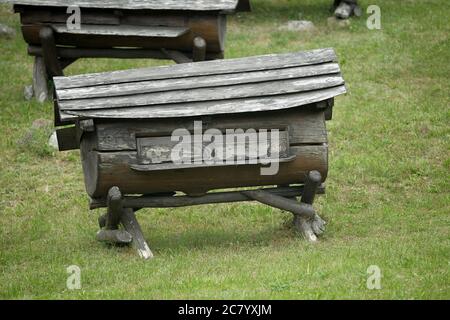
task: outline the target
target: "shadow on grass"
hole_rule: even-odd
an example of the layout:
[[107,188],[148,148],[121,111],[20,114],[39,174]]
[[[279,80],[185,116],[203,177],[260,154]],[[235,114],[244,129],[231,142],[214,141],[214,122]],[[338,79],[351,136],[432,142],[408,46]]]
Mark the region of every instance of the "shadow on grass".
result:
[[161,229],[156,232],[150,228],[143,228],[144,235],[147,239],[151,248],[158,252],[171,251],[169,252],[197,249],[201,250],[213,247],[218,248],[240,248],[274,246],[285,244],[287,242],[295,241],[302,238],[299,234],[295,232],[291,224],[287,221],[279,225],[273,225],[269,223],[265,226],[252,227],[251,223],[248,224],[248,228],[244,228],[237,230],[233,230],[229,227],[223,228],[220,227],[203,230],[194,226],[190,229],[177,232]]

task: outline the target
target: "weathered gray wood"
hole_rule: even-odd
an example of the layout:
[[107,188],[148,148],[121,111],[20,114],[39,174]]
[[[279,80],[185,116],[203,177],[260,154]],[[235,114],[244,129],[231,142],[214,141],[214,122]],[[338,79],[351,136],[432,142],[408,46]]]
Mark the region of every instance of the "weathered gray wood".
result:
[[[124,207],[131,208],[137,209],[142,208],[172,208],[210,204],[228,203],[237,202],[254,201],[243,193],[243,191],[229,191],[227,192],[217,192],[209,193],[203,196],[197,197],[192,197],[184,195],[174,196],[124,196]],[[262,188],[263,191],[286,198],[302,196],[304,186],[291,186],[293,187]],[[90,209],[92,210],[106,207],[106,201],[103,199],[92,199],[90,203]],[[318,190],[318,194],[325,194],[325,187],[322,185]]]
[[198,36],[194,38],[193,45],[193,61],[195,62],[204,61],[206,57],[206,49],[207,45],[205,40],[201,37]]
[[[244,114],[233,114],[212,116],[208,119],[201,119],[203,124],[208,127],[223,130],[229,128],[245,130],[249,128],[258,129],[289,129],[289,140],[292,145],[307,144],[322,144],[327,143],[327,135],[322,112],[318,112],[313,106],[306,106],[303,108],[294,108],[285,110],[282,112],[273,111],[253,113],[251,116]],[[97,140],[96,150],[103,151],[137,150],[136,137],[170,135],[175,130],[179,128],[185,128],[192,132],[194,128],[194,123],[192,119],[178,119],[154,119],[134,121],[136,120],[125,119],[120,121],[100,121],[97,125],[96,142]]]
[[[68,18],[69,14],[66,13],[67,8],[61,8],[60,10],[56,10],[56,8],[40,7],[33,7],[28,10],[23,10],[20,15],[21,23],[23,25],[37,24],[46,23],[66,23]],[[121,24],[121,20],[119,16],[115,16],[112,12],[108,12],[92,11],[83,10],[81,17],[81,24],[117,25]]]
[[[315,211],[313,216],[307,217],[294,213],[294,225],[297,230],[305,237],[305,239],[311,242],[315,242],[319,239],[316,238],[325,231],[325,222]],[[320,172],[313,170],[307,174],[304,187],[303,193],[301,198],[301,202],[308,205],[312,205],[314,201],[315,196],[318,190],[321,183],[322,179]]]
[[140,226],[136,218],[135,214],[133,210],[129,208],[125,208],[121,217],[121,222],[125,229],[132,237],[132,246],[137,250],[140,257],[144,259],[148,259],[153,258],[153,254],[148,245],[144,237]]
[[107,85],[94,86],[68,89],[58,89],[58,100],[81,99],[103,97],[108,97],[146,93],[199,88],[216,87],[221,86],[263,82],[285,79],[291,79],[332,74],[338,74],[340,71],[339,65],[335,63],[324,63],[326,64],[295,67],[291,68],[259,71],[251,71],[243,73],[233,73],[222,75],[211,75],[196,77],[154,80]]
[[113,244],[129,244],[133,241],[132,237],[128,231],[118,229],[112,230],[106,229],[102,229],[97,232],[96,238],[98,241],[105,242]]
[[220,61],[209,61],[183,64],[172,66],[166,66],[102,73],[82,75],[54,79],[55,83],[57,89],[64,89],[106,84],[113,84],[131,82],[189,77],[205,75],[213,75],[263,70],[279,69],[337,61],[336,55],[333,49],[328,49],[320,49],[303,52],[252,57],[222,60]]
[[95,124],[93,120],[94,119],[87,119],[85,120],[80,120],[78,124],[79,127],[81,131],[86,132],[94,132],[95,130]]
[[[173,104],[187,102],[195,102],[219,100],[226,100],[259,97],[282,95],[293,93],[305,92],[340,86],[345,83],[341,76],[332,76],[327,75],[308,78],[272,81],[253,84],[243,84],[239,86],[225,86],[210,88],[201,88],[189,90],[182,90],[175,92],[160,92],[143,94],[132,96],[125,96],[106,98],[107,97],[100,98],[67,100],[59,101],[59,109],[65,111],[72,110],[106,109],[169,104]],[[178,116],[175,112],[172,116]]]
[[[138,165],[131,168],[140,171],[165,170],[184,168],[199,167],[193,162],[200,161],[213,161],[214,157],[210,159],[204,159],[205,152],[209,147],[211,140],[201,143],[201,149],[196,153],[192,153],[181,160],[192,164],[173,167],[171,155],[172,151],[177,142],[171,140],[171,136],[160,136],[158,137],[141,137],[136,139],[137,147]],[[257,163],[266,162],[284,162],[293,160],[289,150],[289,133],[278,128],[278,141],[272,141],[269,134],[266,148],[266,152],[262,154],[270,159],[261,159],[261,155],[255,149],[253,153],[249,151],[252,146],[258,146],[258,138],[256,134],[253,136],[240,132],[233,134],[226,145],[216,146],[223,149],[216,149],[215,152],[223,155],[223,162],[237,160],[248,161],[253,160]],[[211,164],[211,166],[218,165],[232,165],[224,163],[225,164]],[[233,150],[232,154],[226,153],[229,149]],[[192,148],[196,147],[192,140]],[[216,141],[216,137],[212,136],[213,141]],[[223,138],[224,133],[218,138]],[[258,150],[262,153],[264,151]]]
[[189,29],[185,27],[150,26],[142,26],[120,25],[116,26],[112,25],[91,25],[83,24],[80,29],[72,29],[68,30],[66,24],[52,24],[51,26],[58,34],[80,34],[84,35],[123,36],[152,37],[177,38],[187,33]]
[[42,57],[35,57],[34,61],[33,72],[33,87],[34,95],[38,102],[42,103],[49,99],[49,93],[48,78],[44,60]]
[[190,102],[179,104],[173,104],[123,108],[99,110],[85,110],[75,111],[73,110],[61,111],[61,120],[71,121],[79,117],[120,119],[121,118],[135,119],[158,118],[185,117],[193,116],[250,112],[278,110],[293,108],[329,99],[346,92],[345,85],[335,87],[306,92],[296,93],[285,95],[227,100],[196,102]]
[[130,9],[134,10],[138,9],[155,10],[179,10],[202,11],[231,11],[235,10],[238,4],[238,0],[166,0],[162,1],[156,0],[105,0],[101,1],[95,0],[77,0],[76,3],[72,0],[7,0],[6,2],[18,5],[67,7],[75,4],[83,8],[123,9]]
[[267,192],[263,190],[251,190],[241,192],[248,197],[259,202],[284,210],[289,211],[299,216],[307,218],[312,218],[315,213],[313,208],[311,205],[297,202],[298,201],[293,200]]

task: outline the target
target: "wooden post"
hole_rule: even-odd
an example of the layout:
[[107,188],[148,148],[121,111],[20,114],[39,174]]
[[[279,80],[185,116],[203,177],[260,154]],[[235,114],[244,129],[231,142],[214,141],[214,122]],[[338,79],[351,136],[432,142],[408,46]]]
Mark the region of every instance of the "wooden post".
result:
[[[321,217],[314,212],[314,213],[311,217],[307,217],[300,215],[294,213],[294,226],[308,241],[313,242],[317,242],[317,236],[323,233],[325,229],[325,221],[321,219]],[[322,180],[321,175],[317,170],[309,172],[305,182],[303,193],[301,199],[301,203],[313,206],[314,199]]]
[[140,226],[137,220],[133,209],[125,208],[121,217],[121,222],[125,229],[132,237],[132,246],[137,250],[140,257],[144,259],[148,259],[153,258],[153,254],[148,245],[144,237]]
[[97,241],[107,242],[115,244],[127,244],[131,243],[133,239],[131,234],[125,230],[119,230],[119,224],[121,221],[121,217],[124,211],[123,206],[123,202],[122,195],[118,187],[113,187],[109,190],[107,199],[108,209],[106,216],[106,218],[100,218],[99,221],[100,226],[104,225],[104,228],[100,230],[97,234]]
[[193,43],[193,61],[196,62],[201,61],[205,61],[206,57],[206,41],[201,37],[198,36],[194,38]]
[[118,228],[123,210],[123,202],[122,195],[118,187],[112,187],[108,193],[107,201],[108,209],[106,223],[105,228],[109,230],[114,230],[118,229]]
[[[144,237],[141,229],[136,217],[133,209],[123,207],[124,201],[120,189],[117,187],[112,187],[108,193],[107,200],[108,210],[106,214],[99,217],[99,225],[101,229],[97,234],[97,240],[118,244],[130,244],[137,250],[140,257],[144,259],[148,259],[154,257]],[[124,230],[119,229],[120,222],[123,226]]]
[[48,74],[52,77],[55,76],[63,76],[63,71],[59,62],[56,49],[56,46],[53,29],[49,27],[43,27],[40,31],[39,35],[42,44],[43,56]]
[[317,171],[312,171],[308,173],[305,183],[305,185],[301,199],[302,204],[303,203],[312,205],[314,201],[316,193],[321,183],[321,174]]
[[33,73],[33,87],[34,95],[38,102],[42,103],[49,99],[49,94],[50,90],[48,84],[48,78],[45,63],[43,58],[36,56],[34,60]]

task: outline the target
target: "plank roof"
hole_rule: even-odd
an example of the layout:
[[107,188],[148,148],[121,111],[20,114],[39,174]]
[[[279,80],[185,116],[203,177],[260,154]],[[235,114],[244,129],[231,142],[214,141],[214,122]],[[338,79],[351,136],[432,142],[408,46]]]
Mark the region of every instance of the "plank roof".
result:
[[72,121],[78,118],[117,118],[121,119],[152,118],[164,118],[277,110],[301,106],[329,99],[346,92],[345,83],[342,77],[335,53],[333,49],[320,49],[312,51],[200,62],[158,67],[62,77],[54,77],[56,102],[62,121]]
[[146,10],[178,10],[201,11],[229,11],[231,12],[237,9],[240,0],[105,0],[101,1],[97,0],[78,0],[74,2],[73,0],[7,0],[6,2],[18,5],[40,6],[61,7],[67,7],[75,4],[81,8],[92,8],[115,9]]

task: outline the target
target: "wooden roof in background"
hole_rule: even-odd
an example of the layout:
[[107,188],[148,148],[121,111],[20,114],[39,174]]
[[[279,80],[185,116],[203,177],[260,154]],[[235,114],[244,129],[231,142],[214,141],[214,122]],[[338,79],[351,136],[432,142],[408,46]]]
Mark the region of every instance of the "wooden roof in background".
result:
[[75,1],[71,0],[7,0],[6,2],[16,5],[44,6],[57,7],[67,7],[73,5],[77,5],[81,8],[92,8],[115,9],[148,10],[178,10],[201,11],[220,11],[231,12],[236,10],[239,4],[243,8],[248,7],[248,0],[102,0],[79,0]]
[[191,63],[141,69],[137,69],[54,78],[57,102],[62,120],[70,121],[79,118],[166,118],[288,109],[325,100],[347,92],[333,49],[320,49],[313,51]]

